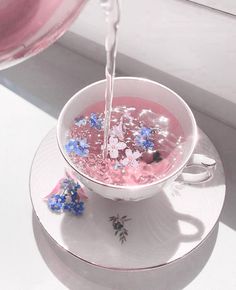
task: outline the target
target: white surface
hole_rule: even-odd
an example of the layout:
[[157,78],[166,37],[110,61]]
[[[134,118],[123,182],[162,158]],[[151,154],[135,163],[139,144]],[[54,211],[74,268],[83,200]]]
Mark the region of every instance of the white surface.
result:
[[[236,17],[229,16],[197,5],[189,1],[173,0],[151,0],[141,1],[131,0],[127,1],[123,0],[121,6],[122,10],[118,48],[119,55],[117,67],[121,71],[132,75],[148,77],[161,82],[175,90],[187,100],[193,106],[226,122],[236,125],[232,103],[236,109],[236,84],[235,80],[236,70]],[[103,46],[98,48],[97,44],[103,45],[106,30],[103,12],[100,8],[98,0],[93,0],[88,2],[82,14],[69,30],[77,35],[78,39],[69,33],[59,41],[64,45],[69,47],[88,57],[93,58],[97,61],[104,63]]]
[[[208,134],[220,153],[225,168],[227,184],[226,200],[220,220],[219,229],[213,232],[212,236],[192,255],[188,256],[181,262],[164,269],[159,272],[135,275],[119,274],[111,276],[110,272],[98,271],[80,264],[56,247],[44,234],[32,213],[28,188],[28,181],[30,166],[34,153],[43,136],[54,126],[56,121],[47,112],[55,116],[68,97],[72,95],[77,88],[103,77],[104,68],[100,66],[55,46],[43,54],[27,62],[0,74],[0,81],[19,94],[16,94],[0,86],[0,173],[1,197],[0,210],[1,214],[0,225],[1,230],[0,265],[0,273],[1,289],[17,290],[52,289],[72,289],[93,290],[118,289],[127,290],[126,285],[131,285],[129,290],[167,290],[177,290],[185,288],[189,290],[236,290],[236,254],[236,216],[235,212],[236,204],[236,156],[235,152],[236,144],[236,130],[225,125],[202,114],[195,112],[199,126]],[[156,282],[154,288],[149,288],[148,284],[151,280]],[[144,284],[146,288],[139,288]],[[87,287],[83,287],[86,281]]]

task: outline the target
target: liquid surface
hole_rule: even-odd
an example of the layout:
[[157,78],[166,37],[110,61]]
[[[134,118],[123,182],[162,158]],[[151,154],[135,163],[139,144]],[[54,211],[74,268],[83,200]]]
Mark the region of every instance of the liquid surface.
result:
[[171,170],[181,161],[182,151],[182,145],[184,138],[182,128],[174,116],[168,111],[157,103],[138,98],[128,97],[120,97],[114,99],[114,106],[112,111],[111,128],[108,140],[108,153],[107,158],[103,159],[104,121],[104,102],[97,103],[90,107],[82,114],[76,118],[67,135],[67,141],[65,147],[71,160],[78,169],[92,178],[107,184],[122,185],[134,185],[151,183],[159,180],[168,175]]

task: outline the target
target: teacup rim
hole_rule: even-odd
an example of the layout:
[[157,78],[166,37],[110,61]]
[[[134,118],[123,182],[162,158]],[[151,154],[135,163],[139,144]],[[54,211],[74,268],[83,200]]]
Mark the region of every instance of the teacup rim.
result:
[[188,105],[176,92],[164,85],[152,80],[147,78],[139,77],[121,76],[123,77],[115,77],[114,82],[117,80],[133,80],[137,81],[148,82],[159,86],[167,90],[176,96],[179,101],[183,104],[187,111],[191,120],[193,127],[193,135],[191,147],[188,154],[182,162],[180,166],[170,174],[161,179],[150,183],[137,185],[119,185],[109,184],[98,180],[84,173],[77,168],[69,158],[65,152],[63,145],[61,143],[59,135],[63,117],[64,116],[68,106],[76,99],[86,90],[92,87],[100,84],[106,82],[106,78],[92,83],[86,86],[74,94],[66,103],[62,109],[59,115],[57,123],[56,137],[57,141],[58,147],[63,157],[70,167],[76,172],[84,178],[92,182],[100,185],[105,187],[123,190],[126,189],[132,190],[145,188],[156,185],[160,184],[167,181],[176,175],[183,170],[192,155],[196,145],[198,138],[198,133],[196,121],[192,111]]

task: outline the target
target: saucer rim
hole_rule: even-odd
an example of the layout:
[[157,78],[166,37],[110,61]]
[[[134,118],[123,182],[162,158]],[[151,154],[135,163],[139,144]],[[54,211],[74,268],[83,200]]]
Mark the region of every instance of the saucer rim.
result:
[[[67,253],[77,259],[89,265],[102,269],[114,271],[125,272],[137,272],[154,270],[160,268],[173,264],[183,259],[187,256],[193,253],[209,238],[217,226],[222,212],[225,200],[226,194],[225,173],[224,176],[224,196],[221,208],[219,212],[218,217],[215,222],[211,229],[207,234],[204,239],[203,239],[194,247],[190,251],[179,257],[174,259],[167,262],[156,265],[144,267],[117,267],[105,266],[85,259],[75,254],[58,243],[44,226],[42,222],[35,209],[34,204],[32,197],[31,184],[32,174],[32,170],[34,163],[35,159],[40,148],[45,139],[52,134],[52,132],[56,130],[55,126],[49,130],[47,134],[42,139],[37,148],[32,160],[30,168],[29,181],[29,193],[33,211],[40,225],[51,240],[55,242],[55,243],[62,251]],[[220,159],[220,155],[212,142],[208,136],[198,127],[198,131],[209,139],[213,146]],[[224,173],[224,167],[221,161],[222,168]],[[57,133],[55,131],[54,135]],[[58,149],[60,152],[59,148]]]

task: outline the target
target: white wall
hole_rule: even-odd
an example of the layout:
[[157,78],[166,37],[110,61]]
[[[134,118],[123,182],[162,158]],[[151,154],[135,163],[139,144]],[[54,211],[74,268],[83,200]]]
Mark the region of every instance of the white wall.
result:
[[[120,30],[119,35],[119,52],[121,56],[118,61],[118,69],[126,73],[146,76],[163,82],[179,92],[188,101],[197,108],[228,123],[236,125],[234,118],[236,99],[236,17],[229,16],[200,7],[188,1],[174,0],[138,0],[123,0]],[[90,0],[83,12],[70,30],[81,38],[76,42],[71,35],[67,34],[62,38],[61,43],[70,47],[89,57],[104,63],[103,48],[97,44],[103,45],[105,34],[105,26],[103,14],[99,6],[99,0]]]

